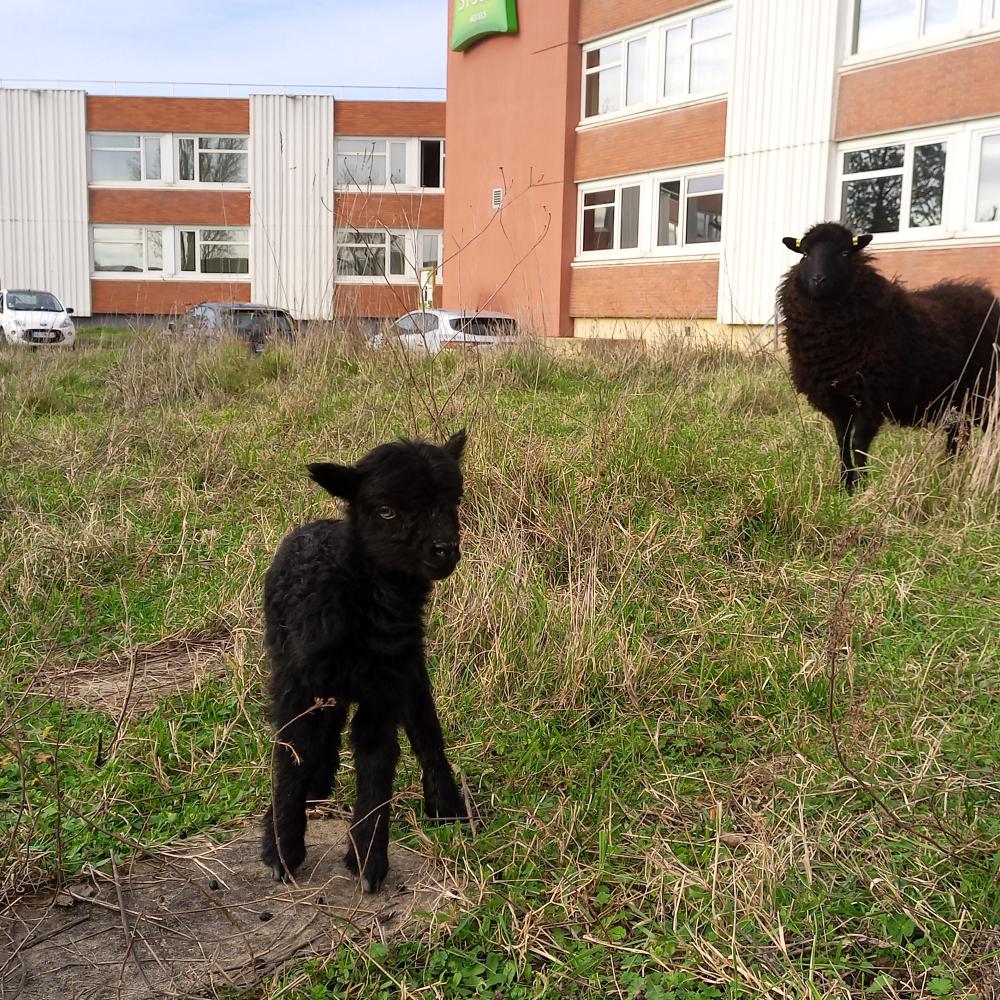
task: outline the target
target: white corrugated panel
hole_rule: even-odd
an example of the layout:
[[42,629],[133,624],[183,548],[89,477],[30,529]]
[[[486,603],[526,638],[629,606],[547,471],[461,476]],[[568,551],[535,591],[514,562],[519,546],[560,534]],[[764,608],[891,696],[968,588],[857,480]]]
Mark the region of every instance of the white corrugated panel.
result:
[[287,308],[298,319],[330,319],[333,314],[334,227],[334,99],[326,96],[253,95],[250,99],[251,199],[252,227],[252,294],[255,301]]
[[776,285],[795,259],[780,242],[783,235],[797,235],[825,217],[829,174],[832,161],[835,102],[845,0],[738,0],[734,48],[734,74],[728,105],[722,265],[720,269],[719,320],[726,323],[764,323],[773,317]]
[[0,89],[0,283],[7,287],[23,287],[48,290],[83,317],[91,313],[86,146],[86,111],[84,91]]

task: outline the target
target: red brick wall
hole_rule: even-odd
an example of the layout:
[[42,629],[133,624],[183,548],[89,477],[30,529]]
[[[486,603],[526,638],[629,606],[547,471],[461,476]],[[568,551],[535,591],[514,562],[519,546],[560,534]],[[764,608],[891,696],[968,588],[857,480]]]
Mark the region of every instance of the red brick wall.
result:
[[430,138],[443,137],[445,133],[445,102],[393,101],[337,101],[335,105],[334,118],[335,133],[340,136],[422,136]]
[[166,315],[181,312],[202,301],[224,301],[251,302],[251,286],[249,282],[183,281],[154,280],[92,280],[92,314],[148,315]]
[[575,178],[580,181],[721,159],[725,156],[725,143],[727,102],[722,100],[620,123],[582,131],[577,135]]
[[[369,284],[355,284],[341,283],[334,287],[334,310],[337,317],[352,318],[374,317],[379,318],[394,319],[418,307],[418,289],[416,285],[390,285],[385,283]],[[441,306],[441,286],[435,289],[434,303],[437,308]]]
[[335,224],[339,227],[345,226],[368,227],[442,229],[444,222],[444,195],[379,194],[339,194],[335,196]]
[[221,191],[114,189],[92,188],[89,193],[91,223],[188,224],[247,226],[250,222],[250,193],[246,191]]
[[572,317],[605,318],[716,318],[717,312],[719,261],[686,261],[637,265],[573,268],[569,313]]
[[581,0],[580,6],[578,39],[583,42],[680,11],[700,4],[705,0],[614,0]]
[[920,126],[994,115],[1000,111],[1000,40],[944,52],[934,53],[844,74],[840,80],[836,130],[838,141]]
[[243,99],[175,98],[88,96],[86,100],[87,118],[87,129],[92,131],[125,132],[135,131],[205,133],[249,133],[249,100]]
[[1000,245],[888,251],[883,248],[876,254],[878,268],[889,277],[898,276],[910,287],[917,288],[946,279],[977,279],[986,281],[1000,295]]

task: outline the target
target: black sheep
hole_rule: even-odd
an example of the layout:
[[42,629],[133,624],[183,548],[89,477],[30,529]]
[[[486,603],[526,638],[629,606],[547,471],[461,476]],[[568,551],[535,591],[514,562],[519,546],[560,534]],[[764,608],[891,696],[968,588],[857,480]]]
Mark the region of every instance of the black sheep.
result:
[[346,863],[360,877],[365,892],[377,892],[388,870],[389,808],[399,750],[396,727],[402,724],[422,769],[425,810],[437,819],[468,817],[447,758],[424,658],[424,609],[434,581],[450,576],[460,559],[458,506],[464,488],[460,464],[466,433],[460,430],[441,448],[422,441],[400,441],[379,446],[353,466],[310,464],[311,477],[331,494],[348,502],[345,520],[317,520],[295,529],[283,541],[267,573],[264,586],[265,638],[271,664],[270,703],[276,743],[272,779],[272,805],[263,821],[262,858],[276,879],[287,879],[305,860],[306,801],[328,797],[339,762],[341,735],[350,704],[357,705],[350,729],[358,785]]
[[943,421],[947,427],[947,452],[954,454],[972,421],[986,427],[988,398],[996,385],[995,347],[1000,333],[1000,314],[994,293],[980,282],[945,281],[913,292],[877,272],[864,248],[873,240],[871,235],[855,236],[839,223],[826,222],[814,226],[800,239],[785,237],[784,244],[803,258],[787,272],[778,291],[793,383],[815,408],[832,420],[840,449],[842,483],[852,493],[865,469],[870,444],[886,419],[906,427]]

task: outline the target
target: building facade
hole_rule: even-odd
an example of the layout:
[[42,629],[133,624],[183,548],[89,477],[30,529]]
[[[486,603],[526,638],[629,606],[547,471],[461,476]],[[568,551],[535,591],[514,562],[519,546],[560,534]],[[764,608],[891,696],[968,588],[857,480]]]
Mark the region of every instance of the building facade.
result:
[[448,56],[447,134],[450,163],[445,211],[446,305],[516,312],[537,332],[552,336],[649,337],[680,330],[739,331],[774,320],[776,284],[794,259],[779,241],[825,219],[841,219],[856,230],[873,232],[880,268],[916,285],[948,277],[983,278],[1000,287],[1000,0],[551,0],[544,4],[519,4],[517,33],[495,35]]
[[81,315],[169,315],[203,301],[251,301],[288,308],[299,319],[378,319],[394,317],[441,293],[444,159],[444,104],[440,102],[340,101],[328,96],[255,95],[241,99],[94,96],[81,91],[0,89],[0,281],[7,286],[49,289]]

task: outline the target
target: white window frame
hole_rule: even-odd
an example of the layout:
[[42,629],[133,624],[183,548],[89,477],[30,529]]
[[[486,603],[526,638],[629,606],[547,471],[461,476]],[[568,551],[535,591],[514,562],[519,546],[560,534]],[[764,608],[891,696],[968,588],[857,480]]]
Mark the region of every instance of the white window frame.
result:
[[[204,225],[176,225],[174,229],[173,246],[176,261],[175,276],[183,280],[206,280],[228,282],[239,282],[250,281],[253,267],[253,251],[250,226]],[[248,268],[246,272],[215,272],[201,271],[202,262],[201,251],[203,243],[226,245],[247,245]],[[191,232],[195,233],[195,271],[183,270],[182,234]],[[203,240],[202,232],[228,230],[247,234],[245,239],[213,240]]]
[[[1000,134],[1000,116],[992,118],[975,120],[943,126],[933,126],[848,141],[837,145],[835,167],[831,172],[831,184],[828,201],[830,218],[840,219],[842,207],[842,182],[845,177],[875,175],[844,175],[843,158],[846,152],[891,145],[903,145],[908,148],[935,142],[944,142],[948,145],[943,200],[942,225],[933,227],[909,227],[901,231],[876,234],[880,245],[905,247],[942,246],[954,241],[973,244],[992,243],[1000,236],[1000,222],[976,223],[981,142],[984,137]],[[908,199],[912,182],[912,154],[907,154],[904,168],[904,195]]]
[[[579,128],[587,128],[664,109],[717,100],[729,93],[729,86],[720,89],[672,95],[665,95],[666,43],[667,31],[688,24],[688,41],[687,80],[690,89],[690,22],[700,17],[731,9],[733,18],[729,32],[696,41],[704,41],[714,37],[733,37],[735,33],[735,0],[720,0],[642,26],[619,32],[588,42],[582,46],[582,62]],[[589,76],[600,72],[600,68],[587,69],[587,53],[618,43],[622,43],[620,106],[617,111],[587,116],[586,109],[587,80]],[[626,105],[628,74],[628,45],[642,38],[646,38],[646,68],[643,99],[631,105]],[[732,65],[732,49],[730,55],[730,69]]]
[[[91,276],[101,280],[111,279],[142,280],[152,275],[154,280],[162,278],[173,266],[170,242],[170,226],[153,224],[145,225],[138,225],[123,223],[98,223],[90,225],[90,254]],[[97,243],[120,243],[134,246],[137,241],[131,239],[109,240],[105,239],[97,240],[96,236],[97,230],[139,230],[141,234],[140,240],[142,247],[143,267],[141,271],[114,271],[97,269],[95,247]],[[161,249],[162,265],[160,269],[150,270],[148,256],[148,231],[159,231],[161,235]]]
[[[436,274],[436,284],[443,284],[443,231],[427,229],[412,230],[374,226],[341,226],[335,230],[334,253],[334,263],[335,281],[344,284],[367,284],[418,285],[422,282],[421,268],[423,257],[423,240],[426,235],[436,237],[438,250],[438,266]],[[342,238],[359,233],[384,235],[385,273],[376,275],[363,275],[341,274],[338,269],[339,246],[348,241]],[[404,274],[390,274],[391,250],[390,237],[401,238],[403,243]]]
[[861,0],[851,0],[845,5],[844,68],[892,61],[919,52],[953,48],[982,41],[982,34],[1000,32],[1000,2],[996,0],[959,0],[959,11],[955,25],[949,28],[927,31],[923,29],[927,0],[917,0],[911,32],[904,38],[889,46],[869,49],[859,52],[854,52],[856,20]]
[[[686,242],[686,210],[689,182],[695,178],[719,175],[723,176],[723,240],[725,232],[725,183],[724,162],[716,162],[613,178],[578,184],[576,257],[574,263],[578,265],[603,262],[628,261],[659,262],[690,259],[719,259],[723,241],[694,243]],[[615,249],[583,251],[584,219],[584,195],[608,189],[616,190]],[[661,247],[656,245],[659,207],[658,192],[660,182],[679,181],[681,186],[680,222],[681,226],[681,241],[678,245]],[[621,189],[635,186],[640,188],[638,243],[636,248],[620,249],[621,210]]]
[[[164,142],[169,136],[162,133],[128,131],[112,132],[104,130],[88,132],[87,160],[88,184],[97,187],[141,187],[161,185],[169,182],[169,155],[165,155]],[[94,144],[114,136],[125,136],[136,137],[139,141],[140,169],[141,176],[139,180],[110,180],[98,179],[94,177],[92,154],[96,150],[102,152],[118,152],[135,153],[136,149],[118,146]],[[157,141],[160,147],[160,178],[147,179],[146,147],[147,141]]]
[[[445,156],[446,157],[444,136],[428,135],[414,136],[336,135],[335,140],[334,168],[335,172],[335,191],[347,193],[358,193],[381,192],[390,193],[403,192],[444,193]],[[343,152],[339,145],[342,140],[370,144],[385,143],[385,152],[374,154],[386,156],[386,184],[365,184],[355,181],[343,183],[338,180],[341,156],[353,154]],[[421,142],[439,142],[441,146],[440,171],[441,185],[435,188],[419,186]],[[405,179],[403,183],[391,183],[391,147],[394,143],[404,146]]]
[[[181,186],[189,187],[231,189],[249,189],[251,174],[250,151],[250,138],[248,134],[228,133],[174,133],[172,137],[172,162],[176,183]],[[201,152],[210,153],[222,153],[246,156],[247,180],[227,182],[217,181],[202,181],[200,177],[200,156]],[[182,140],[194,140],[193,159],[194,179],[182,179],[180,171],[180,144]],[[246,141],[246,148],[242,150],[225,150],[201,149],[202,139],[240,139]]]

